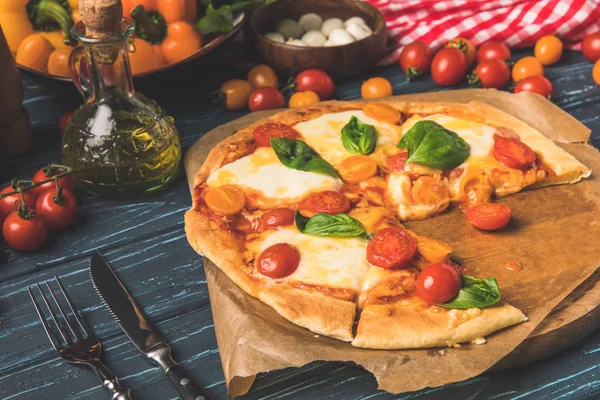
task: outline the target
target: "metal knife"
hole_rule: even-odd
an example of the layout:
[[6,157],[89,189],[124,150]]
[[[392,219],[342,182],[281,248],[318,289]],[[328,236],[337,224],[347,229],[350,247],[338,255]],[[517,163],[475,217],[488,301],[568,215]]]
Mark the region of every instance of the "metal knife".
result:
[[123,330],[140,352],[147,356],[149,360],[160,367],[169,379],[181,400],[209,400],[213,397],[192,379],[184,370],[171,356],[171,348],[167,341],[153,328],[141,309],[118,278],[110,266],[101,254],[97,251],[92,256],[90,262],[90,273],[93,284],[100,298],[104,302]]

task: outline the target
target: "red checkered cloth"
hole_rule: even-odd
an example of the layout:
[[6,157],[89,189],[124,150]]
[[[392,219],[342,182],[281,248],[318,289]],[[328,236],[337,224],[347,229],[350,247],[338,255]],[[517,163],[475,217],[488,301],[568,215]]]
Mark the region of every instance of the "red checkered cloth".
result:
[[383,12],[392,45],[387,56],[382,60],[381,65],[395,62],[404,46],[418,39],[429,44],[432,50],[436,50],[452,39],[459,36],[470,39],[476,46],[491,39],[504,42],[510,47],[524,47],[533,46],[536,40],[545,35],[558,34],[566,44],[568,48],[579,49],[580,42],[586,35],[600,30],[600,0],[414,0],[365,0]]

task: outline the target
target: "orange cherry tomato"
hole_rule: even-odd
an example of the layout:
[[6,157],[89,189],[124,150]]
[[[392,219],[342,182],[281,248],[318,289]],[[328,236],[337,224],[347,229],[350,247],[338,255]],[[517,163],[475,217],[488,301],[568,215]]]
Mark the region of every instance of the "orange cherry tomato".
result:
[[415,284],[416,295],[430,305],[444,303],[450,300],[456,296],[462,287],[462,280],[460,274],[456,268],[448,264],[442,263],[429,264],[420,272]]
[[275,138],[282,138],[295,139],[300,137],[300,134],[292,127],[288,125],[278,122],[271,122],[259,126],[253,131],[253,135],[258,146],[271,147],[270,139]]
[[449,197],[447,189],[441,182],[430,176],[420,176],[414,183],[412,189],[412,194],[413,198],[417,204],[436,205],[444,201],[448,200]]
[[600,58],[595,64],[593,68],[592,74],[594,82],[598,85],[600,86]]
[[452,249],[448,244],[442,241],[435,239],[423,236],[417,236],[417,248],[419,252],[426,261],[430,263],[443,263],[449,261]]
[[254,67],[249,71],[247,76],[247,80],[253,84],[253,86],[257,88],[262,87],[272,87],[277,89],[279,86],[279,81],[277,76],[273,69],[268,66],[269,65],[261,64]]
[[405,164],[406,161],[408,157],[408,151],[404,151],[397,154],[390,156],[387,158],[387,162],[388,170],[391,172],[399,172],[404,170]]
[[312,105],[318,103],[320,100],[318,96],[315,92],[311,91],[307,91],[305,92],[297,92],[292,95],[289,100],[289,108],[294,108],[304,106]]
[[417,243],[410,233],[401,228],[395,227],[387,227],[377,231],[367,246],[367,261],[373,265],[385,269],[397,269],[407,267],[415,257],[417,249]]
[[393,124],[397,124],[400,120],[401,116],[400,112],[388,104],[382,103],[372,102],[374,103],[369,103],[363,108],[363,112],[368,116],[381,122],[385,122]]
[[541,38],[536,42],[534,50],[535,57],[544,65],[550,65],[554,64],[560,60],[562,56],[563,52],[563,44],[561,40],[557,37],[553,35],[548,35]]
[[459,37],[453,39],[444,46],[450,48],[452,47],[456,48],[460,50],[465,54],[468,67],[472,65],[475,61],[477,54],[476,49],[472,42],[465,38]]
[[63,48],[60,48],[52,52],[49,57],[48,62],[48,71],[50,74],[65,77],[70,77],[71,73],[69,63],[69,59],[72,49],[71,47],[67,47]]
[[257,259],[257,269],[261,274],[274,279],[277,279],[285,277],[293,273],[298,267],[300,260],[300,254],[297,248],[287,243],[277,243],[265,249]]
[[373,176],[377,173],[377,164],[375,160],[365,155],[354,155],[343,160],[340,164],[338,170],[343,180],[349,183],[354,184],[359,183]]
[[274,228],[281,226],[285,226],[294,224],[295,211],[289,208],[275,208],[264,213],[259,222],[259,227],[261,231]]
[[482,230],[497,230],[507,225],[510,220],[511,214],[511,210],[507,205],[500,203],[487,203],[476,205],[466,208],[465,213],[469,222],[476,227]]
[[361,89],[361,95],[363,99],[371,99],[384,97],[388,97],[392,95],[393,91],[391,83],[387,79],[380,77],[375,77],[369,79],[362,84]]
[[341,213],[345,213],[349,211],[351,207],[351,201],[343,194],[336,191],[320,191],[312,194],[300,204],[300,209],[306,210],[315,213],[337,214]]
[[218,91],[224,96],[226,108],[229,110],[240,110],[248,107],[248,100],[253,89],[253,87],[251,83],[245,80],[239,79],[233,79],[223,83]]
[[144,40],[139,38],[134,38],[133,43],[134,51],[130,51],[129,56],[132,73],[135,75],[154,70],[161,66],[160,61],[152,45]]
[[206,193],[204,199],[209,209],[216,213],[224,215],[232,215],[237,213],[242,210],[245,205],[246,197],[243,191],[237,187],[232,185],[225,185],[217,188],[209,188]]
[[540,61],[536,58],[532,56],[527,56],[517,61],[514,65],[512,71],[512,79],[516,82],[531,76],[544,76],[544,70],[543,66]]
[[532,165],[536,158],[536,156],[532,149],[520,140],[516,139],[501,137],[497,137],[493,146],[492,154],[496,160],[509,167],[517,169],[525,169]]
[[16,58],[17,63],[36,70],[46,72],[48,68],[48,62],[51,54],[55,49],[49,41],[45,37],[38,33],[27,36],[21,43],[17,49]]
[[178,21],[169,24],[167,28],[167,34],[161,45],[162,52],[166,60],[170,63],[176,62],[186,58],[202,47],[202,37],[194,29],[190,23],[182,21]]

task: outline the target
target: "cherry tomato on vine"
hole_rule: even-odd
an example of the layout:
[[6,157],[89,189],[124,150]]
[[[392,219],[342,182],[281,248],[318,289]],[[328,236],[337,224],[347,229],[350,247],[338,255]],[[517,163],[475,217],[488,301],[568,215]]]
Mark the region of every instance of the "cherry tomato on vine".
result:
[[480,84],[481,87],[486,88],[502,89],[507,85],[510,79],[510,69],[505,61],[497,60],[486,60],[477,64],[473,72],[469,77],[469,84]]
[[2,232],[5,240],[10,246],[19,251],[32,251],[38,248],[45,241],[47,234],[47,226],[37,215],[30,213],[24,217],[20,216],[19,212],[11,212],[6,218],[2,226]]
[[553,35],[548,35],[541,38],[536,42],[534,50],[535,57],[544,65],[550,65],[554,64],[559,61],[562,56],[563,52],[563,44],[561,40],[557,37]]
[[[59,174],[65,172],[65,170],[58,167],[53,167],[52,165],[49,167],[47,166],[40,169],[34,174],[32,179],[33,183],[45,180],[50,179]],[[45,183],[39,186],[35,187],[30,190],[36,198],[38,196],[47,190],[56,188],[56,184],[54,180],[53,181]],[[74,187],[73,179],[70,175],[66,175],[58,179],[58,181],[61,187],[68,190],[73,191]]]
[[432,53],[430,47],[425,43],[421,41],[415,41],[404,47],[399,58],[399,63],[402,69],[405,73],[406,78],[409,80],[425,73],[429,70],[432,58]]
[[390,82],[386,79],[381,77],[375,77],[369,79],[362,84],[361,89],[361,95],[363,99],[371,99],[392,96],[393,92],[392,86]]
[[289,100],[289,108],[293,108],[310,105],[318,103],[320,101],[319,97],[315,92],[311,91],[307,91],[303,92],[297,92],[292,95]]
[[415,288],[417,296],[430,305],[444,303],[455,297],[458,293],[462,286],[462,280],[460,274],[456,268],[448,264],[442,263],[428,264],[419,274],[416,281]]
[[274,88],[270,87],[255,88],[250,94],[249,99],[249,108],[251,112],[281,108],[285,108],[285,99],[282,93],[278,90]]
[[494,59],[503,61],[511,57],[511,53],[510,50],[504,43],[496,41],[489,41],[482,44],[479,49],[477,53],[477,61],[480,62],[487,60],[492,60]]
[[228,110],[239,110],[247,108],[250,95],[253,90],[253,87],[251,83],[245,80],[239,79],[233,79],[223,83],[219,89],[220,95],[224,97],[225,105]]
[[62,115],[59,120],[59,127],[62,134],[65,130],[68,124],[71,120],[73,116],[74,112],[75,111],[69,111]]
[[466,56],[462,51],[455,48],[443,48],[436,53],[433,59],[431,67],[431,75],[436,83],[441,86],[451,86],[459,82],[466,75],[467,67]]
[[[14,194],[0,199],[0,214],[5,216],[11,212],[18,210],[21,200],[21,196],[18,194]],[[35,201],[36,197],[34,193],[30,190],[25,190],[23,194],[27,207],[31,209],[35,209]],[[16,190],[11,186],[6,186],[0,193],[0,194],[4,194],[9,193]]]
[[472,42],[467,39],[460,37],[456,38],[447,43],[445,47],[452,48],[456,48],[460,50],[464,53],[466,57],[467,65],[469,67],[474,64],[477,54],[476,49]]
[[476,227],[482,230],[497,230],[502,228],[507,225],[511,217],[511,210],[507,205],[500,203],[484,203],[466,208],[465,213],[469,222]]
[[57,188],[52,188],[39,195],[36,201],[35,211],[38,217],[44,221],[49,228],[56,229],[60,229],[65,228],[70,225],[76,218],[78,208],[78,204],[76,199],[72,192],[68,189],[61,189],[61,194],[59,197]]
[[297,75],[295,80],[296,84],[296,90],[299,92],[312,91],[316,93],[320,100],[326,100],[332,97],[335,87],[334,83],[331,77],[323,71],[318,69],[308,69]]
[[528,77],[535,76],[544,76],[544,68],[540,61],[536,58],[532,56],[528,56],[518,60],[514,65],[512,69],[512,77],[515,82],[517,82]]
[[596,32],[587,36],[582,42],[582,52],[584,56],[591,62],[595,63],[600,57],[600,32]]
[[531,92],[536,93],[544,97],[549,98],[552,96],[553,90],[552,83],[546,78],[542,76],[533,76],[520,80],[516,85],[514,89],[514,93],[527,92]]
[[277,76],[273,69],[268,66],[269,65],[261,64],[254,67],[248,72],[247,79],[253,86],[257,88],[262,87],[268,87],[279,88],[279,81]]

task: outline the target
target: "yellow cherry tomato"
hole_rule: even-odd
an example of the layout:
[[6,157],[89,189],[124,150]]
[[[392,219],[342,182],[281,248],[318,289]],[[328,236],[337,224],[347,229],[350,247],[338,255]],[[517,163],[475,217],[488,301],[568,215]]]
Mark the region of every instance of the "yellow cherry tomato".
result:
[[417,204],[431,205],[435,205],[448,200],[449,196],[447,189],[440,181],[430,176],[420,176],[414,183],[412,189],[412,194],[413,198]]
[[255,88],[262,87],[272,87],[277,89],[279,87],[279,83],[278,78],[275,72],[269,66],[264,64],[260,64],[252,68],[248,73],[247,80],[253,84]]
[[315,92],[311,91],[307,91],[305,92],[297,92],[293,94],[290,98],[289,103],[289,108],[293,108],[310,105],[320,102],[319,96]]
[[516,82],[531,76],[544,76],[544,70],[543,66],[540,61],[536,58],[532,56],[528,56],[521,59],[516,62],[512,69],[512,79]]
[[344,159],[340,164],[338,170],[343,180],[351,184],[359,183],[373,176],[377,173],[377,164],[375,160],[365,155],[356,155]]
[[395,124],[399,122],[401,118],[400,112],[391,106],[384,103],[373,102],[368,104],[363,108],[363,112],[369,117],[375,119],[379,121],[388,123]]
[[380,77],[374,77],[364,82],[361,87],[361,95],[363,99],[371,99],[391,96],[393,92],[392,86],[390,82],[384,78]]
[[467,39],[460,37],[456,38],[447,43],[445,47],[452,48],[452,47],[456,48],[460,50],[465,54],[466,58],[467,66],[471,66],[475,61],[477,53],[476,48],[472,43],[472,42]]
[[563,52],[563,44],[561,40],[557,37],[553,35],[549,35],[541,38],[536,42],[534,52],[536,58],[544,65],[550,65],[554,64],[560,60],[562,56]]
[[592,74],[594,82],[598,85],[600,86],[600,58],[595,64],[593,68]]
[[254,88],[250,82],[240,79],[233,79],[222,84],[219,91],[225,99],[226,108],[229,110],[240,110],[248,107],[248,102],[250,95]]
[[17,63],[33,69],[46,72],[48,67],[48,61],[51,54],[55,49],[49,41],[42,35],[37,33],[36,33],[26,37],[20,44],[17,50],[16,59]]
[[417,244],[417,248],[419,252],[428,263],[444,263],[449,261],[452,249],[448,244],[442,241],[435,239],[423,236],[416,236]]
[[204,199],[208,208],[213,212],[224,215],[232,215],[237,213],[242,210],[245,205],[246,199],[245,193],[240,189],[233,185],[226,185],[215,188],[209,188],[205,195]]

